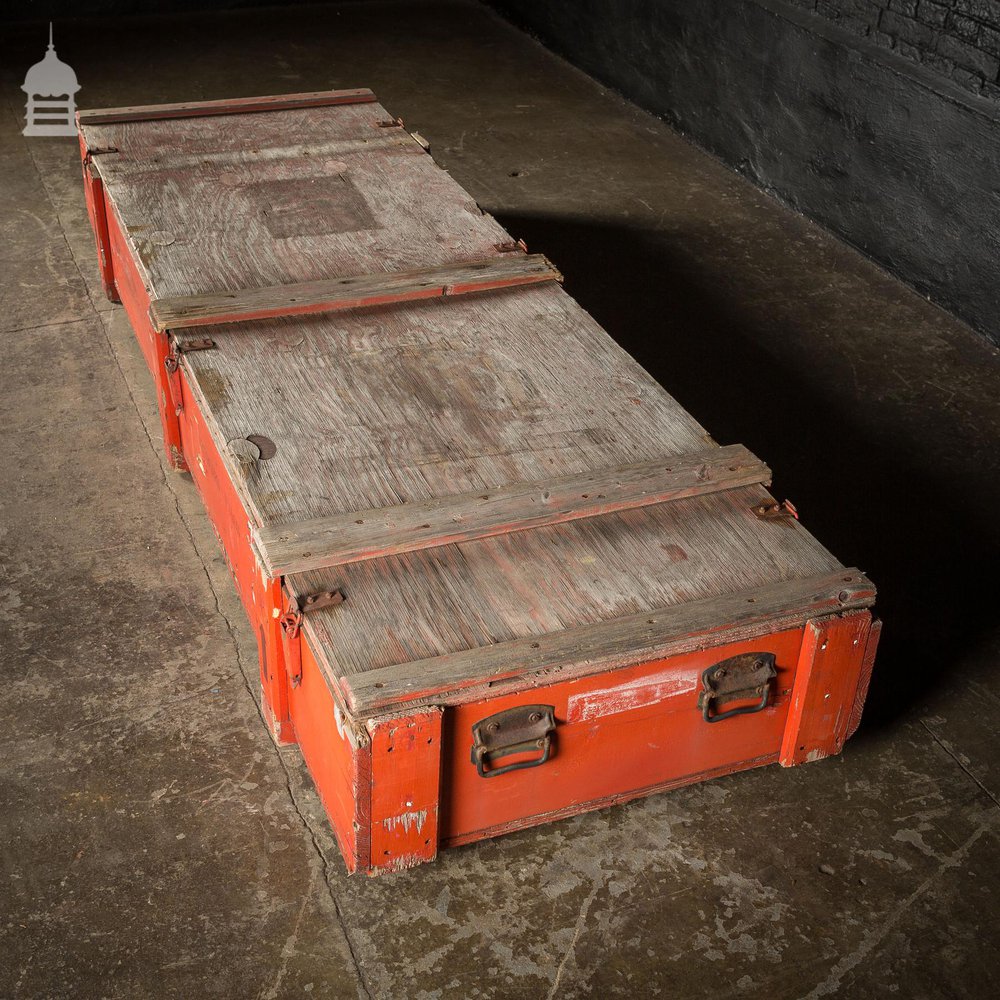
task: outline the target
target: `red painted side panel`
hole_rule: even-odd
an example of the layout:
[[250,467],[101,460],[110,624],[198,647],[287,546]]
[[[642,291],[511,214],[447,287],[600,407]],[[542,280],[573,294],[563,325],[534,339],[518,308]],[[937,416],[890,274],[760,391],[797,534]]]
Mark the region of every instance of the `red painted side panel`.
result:
[[179,428],[192,475],[220,541],[241,598],[258,638],[263,697],[274,737],[280,743],[295,742],[288,701],[289,686],[284,666],[279,618],[274,613],[281,610],[283,598],[280,581],[269,579],[263,574],[251,547],[250,524],[241,501],[231,481],[206,424],[191,394],[184,373],[180,372],[175,384],[180,387],[181,404]]
[[301,638],[302,662],[302,682],[296,687],[289,687],[290,705],[295,721],[295,730],[302,753],[335,833],[349,871],[367,867],[367,836],[358,839],[367,812],[366,801],[370,795],[370,754],[367,738],[363,732],[357,748],[352,746],[349,732],[337,710],[333,697],[306,641]]
[[85,198],[88,214],[95,237],[98,261],[103,288],[106,295],[113,302],[120,301],[115,285],[109,243],[107,212],[103,183],[100,178],[92,173],[89,154],[81,135],[80,141]]
[[112,208],[107,219],[112,266],[117,289],[154,380],[166,454],[172,467],[182,471],[187,468],[182,447],[176,400],[172,398],[165,362],[169,351],[167,335],[153,331],[149,316],[149,294],[142,281],[133,259],[116,214]]
[[149,297],[116,216],[112,210],[107,219],[112,268],[121,299],[153,377],[168,459],[177,470],[189,468],[220,541],[258,640],[264,708],[276,740],[282,744],[296,741],[289,713],[287,680],[284,670],[279,621],[274,612],[282,607],[280,581],[267,579],[260,570],[251,546],[248,518],[181,371],[170,377],[163,362],[170,352],[167,335],[154,331],[149,319]]
[[[608,801],[620,801],[644,791],[738,769],[746,763],[775,758],[782,740],[792,683],[802,639],[801,628],[686,655],[449,709],[445,721],[441,835],[443,842],[464,842],[500,829],[513,829],[554,813],[567,814]],[[511,706],[543,703],[555,707],[556,726],[554,755],[543,765],[488,778],[480,777],[471,759],[472,725]],[[770,705],[760,713],[741,715],[715,723],[706,723],[697,704],[703,670],[735,654],[756,651],[775,652],[777,672]]]

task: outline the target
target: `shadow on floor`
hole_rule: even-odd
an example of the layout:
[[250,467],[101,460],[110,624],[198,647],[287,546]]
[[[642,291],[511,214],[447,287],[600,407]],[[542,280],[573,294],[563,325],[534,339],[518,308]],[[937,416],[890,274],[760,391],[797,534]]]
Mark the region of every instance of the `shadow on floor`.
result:
[[[912,372],[914,398],[906,406],[906,433],[892,438],[891,448],[879,442],[877,407],[867,407],[844,387],[817,394],[802,370],[804,352],[774,349],[781,339],[800,335],[794,330],[760,329],[742,308],[737,315],[718,287],[718,274],[698,274],[695,259],[684,253],[678,237],[575,219],[497,214],[500,222],[530,247],[555,259],[565,276],[567,290],[721,443],[744,443],[768,462],[775,473],[774,493],[794,499],[808,528],[846,564],[861,567],[879,586],[878,613],[885,625],[862,730],[885,726],[928,696],[946,679],[953,682],[964,658],[996,622],[995,593],[974,583],[996,573],[1000,543],[989,509],[998,509],[998,478],[985,473],[992,490],[984,495],[982,482],[989,441],[979,439],[977,429],[920,401],[920,384],[932,362],[907,349],[903,327],[890,345]],[[958,487],[953,472],[940,471],[942,442],[948,437],[968,469],[972,486]],[[816,337],[815,362],[821,366],[827,345]],[[942,429],[941,420],[956,422],[956,427]],[[879,377],[888,380],[888,360]],[[895,286],[893,297],[909,294]],[[859,281],[859,294],[870,293]]]

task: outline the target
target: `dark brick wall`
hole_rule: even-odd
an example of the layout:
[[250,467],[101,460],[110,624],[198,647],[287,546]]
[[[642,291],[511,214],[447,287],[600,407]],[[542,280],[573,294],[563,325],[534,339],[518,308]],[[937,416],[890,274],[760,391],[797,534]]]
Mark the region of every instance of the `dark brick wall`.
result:
[[966,90],[1000,101],[1000,0],[788,0],[796,6],[811,10],[847,29],[953,80]]
[[[1000,14],[1000,0],[808,0],[797,6],[783,0],[489,0],[592,75],[662,117],[764,188],[835,232],[928,296],[1000,343],[1000,156],[1000,99],[964,91],[950,77],[961,69],[978,77],[979,87],[996,88],[997,57],[990,51]],[[898,53],[876,42],[895,30]],[[821,3],[827,15],[838,14],[843,27],[817,12]]]

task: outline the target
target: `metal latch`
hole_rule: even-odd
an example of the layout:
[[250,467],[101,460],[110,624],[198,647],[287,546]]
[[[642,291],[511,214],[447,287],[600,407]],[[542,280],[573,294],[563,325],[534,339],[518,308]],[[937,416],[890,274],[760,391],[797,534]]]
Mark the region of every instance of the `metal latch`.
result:
[[520,251],[527,253],[527,247],[526,243],[523,239],[515,240],[511,240],[494,244],[495,250],[500,253],[507,253]]
[[[555,729],[554,706],[546,705],[524,705],[505,710],[484,719],[472,726],[473,740],[471,758],[480,777],[487,778],[520,769],[540,766],[550,759],[552,747],[552,735]],[[509,764],[494,768],[489,766],[493,760],[520,753],[536,751],[542,751],[534,758]]]
[[212,349],[215,347],[215,342],[209,338],[197,338],[178,342],[172,345],[172,350],[165,356],[164,361],[165,368],[171,374],[177,373],[179,367],[180,355],[193,352]]
[[799,520],[798,511],[792,502],[787,499],[781,502],[763,503],[752,508],[754,515],[763,520]]
[[298,687],[302,677],[301,650],[298,640],[303,620],[304,613],[341,604],[346,600],[343,591],[337,589],[311,594],[301,598],[293,596],[289,598],[287,609],[280,618],[283,650],[285,655],[286,670],[293,687]]
[[[698,705],[706,722],[713,723],[738,715],[758,712],[766,708],[769,702],[772,681],[777,675],[775,664],[775,654],[768,652],[737,654],[704,670],[701,678],[703,689],[699,696]],[[713,709],[730,702],[745,700],[749,698],[757,699],[755,703],[712,714]]]

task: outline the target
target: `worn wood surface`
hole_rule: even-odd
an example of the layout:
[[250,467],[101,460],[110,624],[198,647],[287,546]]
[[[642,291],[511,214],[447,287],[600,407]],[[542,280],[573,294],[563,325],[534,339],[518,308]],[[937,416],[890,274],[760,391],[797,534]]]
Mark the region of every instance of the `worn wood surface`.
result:
[[202,327],[197,334],[213,339],[217,348],[183,355],[181,361],[214,421],[219,442],[259,435],[274,443],[273,455],[248,472],[243,490],[248,513],[259,526],[270,526],[475,492],[503,484],[537,481],[701,451],[711,444],[702,428],[603,333],[593,320],[553,283],[509,290],[346,312],[254,321],[238,330],[230,326]]
[[206,101],[82,110],[77,113],[78,125],[95,125],[125,122],[226,115],[369,102],[375,101],[375,95],[367,88]]
[[[377,713],[392,705],[427,698],[452,703],[461,699],[458,688],[482,689],[483,685],[545,672],[548,680],[564,679],[645,662],[725,642],[726,632],[761,624],[773,628],[797,616],[802,619],[869,606],[874,598],[874,586],[857,569],[840,570],[831,574],[767,585],[746,591],[625,616],[608,621],[515,640],[420,661],[395,665],[340,679],[351,709],[361,714]],[[851,708],[850,698],[840,708],[846,718]]]
[[149,312],[155,329],[162,332],[215,324],[244,322],[248,320],[342,310],[525,285],[548,281],[562,281],[560,273],[542,254],[496,256],[491,260],[433,267],[390,274],[365,275],[163,299],[153,299]]
[[290,576],[287,583],[295,593],[304,594],[337,587],[347,596],[342,606],[306,615],[310,639],[325,650],[331,676],[341,677],[525,638],[534,640],[549,633],[793,580],[837,571],[841,565],[797,524],[760,521],[749,509],[766,490],[752,486],[599,517]]
[[[715,447],[705,430],[555,282],[514,289],[199,328],[216,346],[179,357],[190,400],[202,413],[251,524],[262,533],[289,524],[488,492],[498,485],[547,481],[673,458]],[[511,239],[375,102],[178,120],[163,119],[84,126],[84,139],[96,162],[110,204],[152,297],[164,299],[499,260]],[[798,523],[761,522],[750,509],[770,496],[754,485],[656,505],[296,574],[290,582],[297,593],[341,587],[349,597],[344,605],[307,615],[306,635],[333,682],[426,659],[482,676],[475,663],[495,646],[608,623],[618,619],[841,571],[841,565]]]
[[131,122],[83,127],[87,148],[113,150],[94,156],[114,208],[125,226],[154,298],[166,298],[408,270],[490,259],[510,236],[466,194],[402,128],[381,126],[392,116],[376,102],[289,110],[278,113]]
[[743,446],[735,445],[612,469],[598,470],[550,480],[494,487],[484,491],[258,529],[255,538],[257,550],[271,576],[280,576],[534,528],[770,481],[770,470]]

